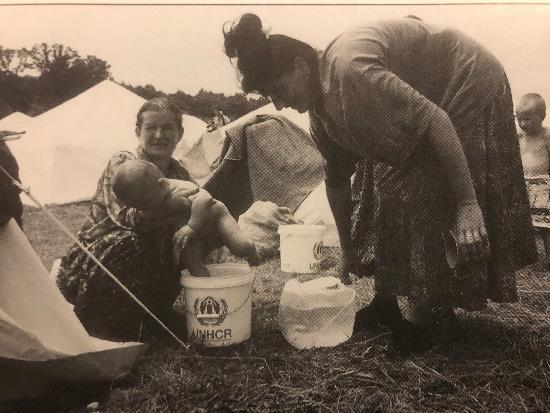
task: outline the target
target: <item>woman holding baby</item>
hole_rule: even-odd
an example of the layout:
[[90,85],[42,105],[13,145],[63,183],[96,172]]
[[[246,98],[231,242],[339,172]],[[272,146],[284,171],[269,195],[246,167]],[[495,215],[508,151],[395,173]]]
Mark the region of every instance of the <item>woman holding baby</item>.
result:
[[[139,144],[135,153],[119,152],[112,157],[98,183],[96,193],[92,201],[88,219],[79,232],[79,239],[106,267],[156,315],[177,333],[181,333],[184,326],[182,317],[172,309],[173,304],[180,291],[179,272],[174,263],[171,246],[174,233],[169,218],[158,210],[151,209],[145,212],[122,204],[113,191],[113,179],[118,168],[127,161],[138,159],[148,161],[158,168],[163,177],[188,182],[188,195],[194,194],[197,190],[188,172],[171,156],[183,134],[181,112],[166,98],[157,98],[146,102],[138,112],[135,130]],[[58,285],[68,301],[74,305],[74,310],[90,334],[101,338],[131,340],[143,339],[145,334],[154,334],[155,325],[151,318],[120,289],[76,244],[71,248],[63,259],[58,277]]]
[[[405,326],[396,299],[397,294],[407,296],[417,307],[426,309],[424,321],[437,323],[454,317],[453,306],[475,311],[485,308],[488,298],[501,302],[517,301],[514,269],[537,259],[515,128],[510,90],[503,67],[491,54],[473,40],[455,30],[438,28],[413,18],[395,19],[355,28],[340,35],[321,53],[299,40],[278,34],[267,35],[258,16],[247,14],[224,29],[226,55],[236,62],[244,91],[269,96],[277,109],[291,107],[301,112],[309,112],[312,135],[326,162],[327,195],[336,221],[343,253],[344,270],[342,276],[346,281],[350,272],[363,277],[374,267],[376,294],[370,305],[359,314],[358,323],[368,328],[386,326],[396,331]],[[453,230],[463,262],[454,270],[447,264],[442,234]]]

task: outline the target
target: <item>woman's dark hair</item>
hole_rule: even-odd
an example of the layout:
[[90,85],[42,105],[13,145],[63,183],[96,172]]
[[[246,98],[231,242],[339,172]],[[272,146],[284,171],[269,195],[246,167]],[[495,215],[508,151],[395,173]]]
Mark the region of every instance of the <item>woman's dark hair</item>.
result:
[[143,118],[143,113],[147,111],[157,111],[155,112],[167,111],[172,112],[179,130],[183,132],[182,119],[182,112],[177,106],[170,98],[166,97],[159,97],[148,100],[144,103],[139,110],[137,114],[136,121],[136,126],[139,130],[142,124]]
[[295,57],[301,57],[307,62],[315,77],[318,72],[317,59],[317,52],[310,45],[290,37],[282,35],[269,35],[263,30],[260,18],[254,14],[244,14],[237,21],[230,24],[225,24],[223,29],[225,53],[231,59],[237,59],[237,69],[240,74],[241,86],[245,93],[256,92],[265,95],[265,83],[274,80],[293,70]]

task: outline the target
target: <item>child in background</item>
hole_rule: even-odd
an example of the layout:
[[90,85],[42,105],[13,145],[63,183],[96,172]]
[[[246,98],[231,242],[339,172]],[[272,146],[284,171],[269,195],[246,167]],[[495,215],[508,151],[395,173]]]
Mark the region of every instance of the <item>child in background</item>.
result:
[[[546,114],[546,107],[544,99],[538,94],[532,93],[523,96],[516,108],[516,118],[521,131],[519,135],[520,150],[533,216],[533,224],[539,228],[544,244],[546,258],[550,260],[550,228],[544,224],[550,225],[550,215],[548,199],[548,175],[550,175],[550,129],[542,124]],[[543,198],[541,203],[541,191]]]
[[[178,267],[182,262],[193,276],[210,276],[203,257],[210,251],[225,245],[236,256],[246,258],[251,265],[259,265],[260,258],[256,245],[246,237],[223,203],[213,199],[207,191],[200,189],[190,182],[164,178],[159,170],[153,163],[142,160],[129,160],[119,167],[113,179],[113,190],[122,203],[141,211],[152,211],[172,217],[178,229],[174,234],[173,243],[174,259]],[[193,188],[197,188],[193,195],[189,195]]]

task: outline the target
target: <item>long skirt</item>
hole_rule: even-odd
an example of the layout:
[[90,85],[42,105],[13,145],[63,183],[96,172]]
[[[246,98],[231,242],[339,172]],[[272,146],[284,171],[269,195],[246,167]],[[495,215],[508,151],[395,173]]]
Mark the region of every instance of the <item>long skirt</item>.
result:
[[414,303],[428,303],[435,306],[444,305],[459,307],[472,311],[484,309],[488,298],[498,302],[513,302],[517,300],[515,270],[520,266],[536,261],[536,250],[513,113],[511,94],[507,83],[502,86],[502,93],[466,128],[457,131],[467,159],[478,201],[483,213],[490,244],[490,256],[486,262],[460,266],[452,270],[447,263],[442,235],[453,227],[456,214],[456,205],[449,184],[430,147],[426,144],[420,146],[406,166],[397,168],[364,160],[358,165],[353,187],[354,212],[352,218],[352,239],[354,251],[363,268],[374,262],[375,289],[408,297]]
[[[60,289],[68,301],[74,305],[74,311],[90,334],[101,338],[117,340],[137,340],[145,334],[153,334],[157,327],[150,316],[137,304],[82,251],[78,246],[74,245],[67,253],[62,260],[57,282]],[[181,289],[178,275],[171,258],[170,248],[164,248],[166,240],[138,234],[130,230],[118,229],[101,238],[85,244],[90,251],[138,298],[158,317],[165,321],[172,315],[172,306]]]

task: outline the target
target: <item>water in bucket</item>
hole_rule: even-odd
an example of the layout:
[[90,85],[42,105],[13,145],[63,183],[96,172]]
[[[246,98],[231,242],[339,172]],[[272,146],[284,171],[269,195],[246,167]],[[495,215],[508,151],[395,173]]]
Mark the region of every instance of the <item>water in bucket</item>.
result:
[[238,264],[227,263],[206,265],[212,277],[192,277],[187,270],[182,273],[181,283],[184,288],[187,328],[187,334],[190,341],[199,343],[206,347],[215,347],[226,346],[242,342],[250,338],[251,332],[251,313],[253,285],[255,274],[247,264]]
[[325,228],[323,225],[305,225],[293,224],[291,225],[280,225],[278,231],[280,235],[281,270],[285,272],[308,273],[316,273],[320,268],[320,264],[322,256],[322,246],[323,248],[322,238]]

